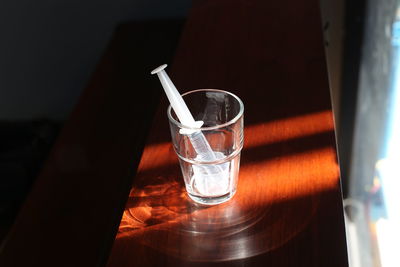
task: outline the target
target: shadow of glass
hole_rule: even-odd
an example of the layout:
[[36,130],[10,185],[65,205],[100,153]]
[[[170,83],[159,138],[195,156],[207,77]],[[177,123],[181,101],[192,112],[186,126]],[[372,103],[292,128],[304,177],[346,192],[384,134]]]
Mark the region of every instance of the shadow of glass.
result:
[[[338,173],[334,166],[336,159],[334,151],[334,132],[330,125],[325,125],[331,113],[324,112],[308,116],[282,121],[274,129],[275,125],[251,128],[253,143],[243,149],[238,188],[235,197],[226,203],[215,206],[201,206],[190,200],[186,193],[174,151],[170,145],[162,144],[145,150],[136,180],[129,197],[116,240],[120,244],[129,244],[133,254],[138,247],[149,247],[154,250],[181,260],[195,262],[225,262],[246,259],[267,253],[283,246],[303,232],[314,218],[325,191],[337,191]],[[283,137],[267,130],[286,133]]]
[[228,202],[217,206],[201,206],[191,201],[187,196],[183,185],[175,178],[166,179],[158,176],[144,186],[134,188],[129,199],[120,227],[117,239],[144,245],[179,259],[197,262],[217,262],[243,259],[265,253],[280,247],[298,235],[309,224],[317,209],[319,201],[317,195],[307,195],[292,199],[278,200],[272,198],[268,201],[261,203],[252,199],[251,193],[244,190],[239,190],[236,196]]

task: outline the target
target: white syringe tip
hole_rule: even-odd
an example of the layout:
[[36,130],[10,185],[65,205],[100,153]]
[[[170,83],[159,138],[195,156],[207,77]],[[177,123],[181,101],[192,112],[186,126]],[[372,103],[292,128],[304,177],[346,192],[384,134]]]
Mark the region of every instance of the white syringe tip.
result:
[[161,71],[167,67],[167,64],[164,64],[158,67],[152,71],[151,70],[151,74],[155,74]]

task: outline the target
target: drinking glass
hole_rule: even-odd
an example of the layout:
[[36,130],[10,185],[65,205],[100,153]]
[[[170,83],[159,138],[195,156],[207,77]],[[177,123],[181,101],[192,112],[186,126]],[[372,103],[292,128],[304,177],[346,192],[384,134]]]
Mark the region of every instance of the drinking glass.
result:
[[206,205],[213,205],[225,202],[232,198],[236,192],[239,173],[240,156],[243,145],[243,120],[244,106],[241,100],[235,95],[226,91],[214,89],[200,89],[184,93],[182,96],[192,115],[195,120],[203,122],[202,126],[198,128],[187,127],[181,124],[170,105],[167,111],[172,139],[174,149],[178,157],[187,193],[192,200],[198,203]]

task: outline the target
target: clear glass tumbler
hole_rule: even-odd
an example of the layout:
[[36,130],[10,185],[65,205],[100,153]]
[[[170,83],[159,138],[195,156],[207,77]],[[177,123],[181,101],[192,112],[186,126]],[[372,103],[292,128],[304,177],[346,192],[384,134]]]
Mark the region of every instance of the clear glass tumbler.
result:
[[204,122],[200,128],[191,128],[183,126],[170,106],[167,111],[169,120],[173,146],[178,156],[187,192],[190,198],[198,203],[208,205],[213,205],[222,203],[232,198],[236,191],[239,172],[240,156],[241,150],[243,146],[243,118],[244,106],[241,100],[236,96],[230,92],[214,89],[200,89],[185,93],[182,96],[190,111],[195,120]]

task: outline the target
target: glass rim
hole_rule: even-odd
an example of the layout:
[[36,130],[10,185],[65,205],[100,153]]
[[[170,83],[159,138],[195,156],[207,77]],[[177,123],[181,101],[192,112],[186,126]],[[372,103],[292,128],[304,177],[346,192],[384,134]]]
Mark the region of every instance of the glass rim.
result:
[[232,96],[232,97],[238,101],[239,105],[239,111],[237,115],[232,119],[225,123],[213,126],[203,127],[189,127],[182,124],[178,121],[173,118],[171,112],[172,108],[170,104],[167,109],[167,113],[169,120],[180,128],[184,129],[195,130],[213,130],[223,128],[232,124],[233,124],[239,120],[242,116],[244,112],[244,105],[242,101],[239,97],[234,94],[230,92],[218,89],[196,89],[184,93],[180,96],[184,96],[192,93],[209,91],[212,92],[217,92],[227,94]]

